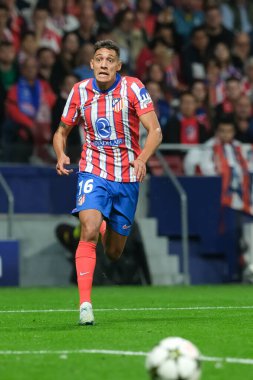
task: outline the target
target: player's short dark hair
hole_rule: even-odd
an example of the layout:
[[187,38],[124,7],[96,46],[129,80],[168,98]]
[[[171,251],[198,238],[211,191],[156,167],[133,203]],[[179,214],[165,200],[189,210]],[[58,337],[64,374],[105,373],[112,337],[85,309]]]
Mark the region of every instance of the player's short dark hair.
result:
[[115,42],[111,40],[100,40],[102,41],[97,41],[94,45],[94,53],[96,53],[96,51],[102,48],[105,48],[110,50],[114,50],[119,58],[120,56],[120,51],[119,47],[116,42]]

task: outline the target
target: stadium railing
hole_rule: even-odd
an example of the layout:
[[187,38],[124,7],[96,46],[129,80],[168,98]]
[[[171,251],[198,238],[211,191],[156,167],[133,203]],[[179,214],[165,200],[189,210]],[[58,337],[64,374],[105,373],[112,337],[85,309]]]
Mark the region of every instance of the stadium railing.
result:
[[4,178],[0,172],[0,185],[3,189],[6,194],[8,202],[7,222],[7,237],[8,239],[12,239],[13,237],[13,226],[14,206],[14,197],[12,192],[9,186]]
[[181,228],[182,254],[183,254],[183,283],[186,285],[190,284],[189,256],[189,247],[188,216],[188,202],[187,195],[185,191],[172,170],[169,164],[165,159],[162,152],[175,151],[185,151],[193,148],[194,147],[199,147],[199,145],[196,146],[183,144],[161,144],[155,154],[162,166],[164,173],[172,183],[176,190],[180,198]]

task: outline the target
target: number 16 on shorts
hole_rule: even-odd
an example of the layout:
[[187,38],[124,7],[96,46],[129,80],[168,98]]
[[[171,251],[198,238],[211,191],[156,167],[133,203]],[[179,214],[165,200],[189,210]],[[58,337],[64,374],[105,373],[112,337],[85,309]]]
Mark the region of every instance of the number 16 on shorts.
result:
[[93,183],[94,180],[92,179],[85,180],[83,180],[79,181],[78,186],[79,190],[77,200],[77,206],[81,206],[85,201],[85,194],[91,193],[93,189],[94,184]]

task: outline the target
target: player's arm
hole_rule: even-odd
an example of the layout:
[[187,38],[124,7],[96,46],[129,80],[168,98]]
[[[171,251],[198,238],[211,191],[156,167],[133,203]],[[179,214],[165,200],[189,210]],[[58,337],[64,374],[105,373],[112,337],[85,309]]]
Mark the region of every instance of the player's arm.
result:
[[56,154],[57,158],[56,170],[59,175],[68,175],[73,171],[70,169],[66,169],[65,166],[70,164],[70,159],[65,153],[66,146],[67,142],[67,138],[73,127],[73,126],[68,125],[61,121],[58,128],[55,133],[53,137],[53,147]]
[[135,170],[135,173],[138,181],[142,182],[146,174],[146,164],[149,158],[150,158],[162,141],[162,134],[160,125],[155,112],[151,111],[140,116],[140,121],[148,133],[143,150],[140,154],[132,164]]

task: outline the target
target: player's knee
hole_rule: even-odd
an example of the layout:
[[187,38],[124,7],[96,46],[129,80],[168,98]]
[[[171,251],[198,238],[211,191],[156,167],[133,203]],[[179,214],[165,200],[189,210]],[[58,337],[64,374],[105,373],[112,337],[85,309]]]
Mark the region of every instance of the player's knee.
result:
[[81,230],[81,240],[84,241],[91,241],[96,242],[98,239],[99,231],[96,225],[90,224],[83,224]]
[[106,246],[105,252],[108,258],[113,261],[117,261],[120,257],[122,253],[122,250],[116,247],[112,247],[108,248]]

